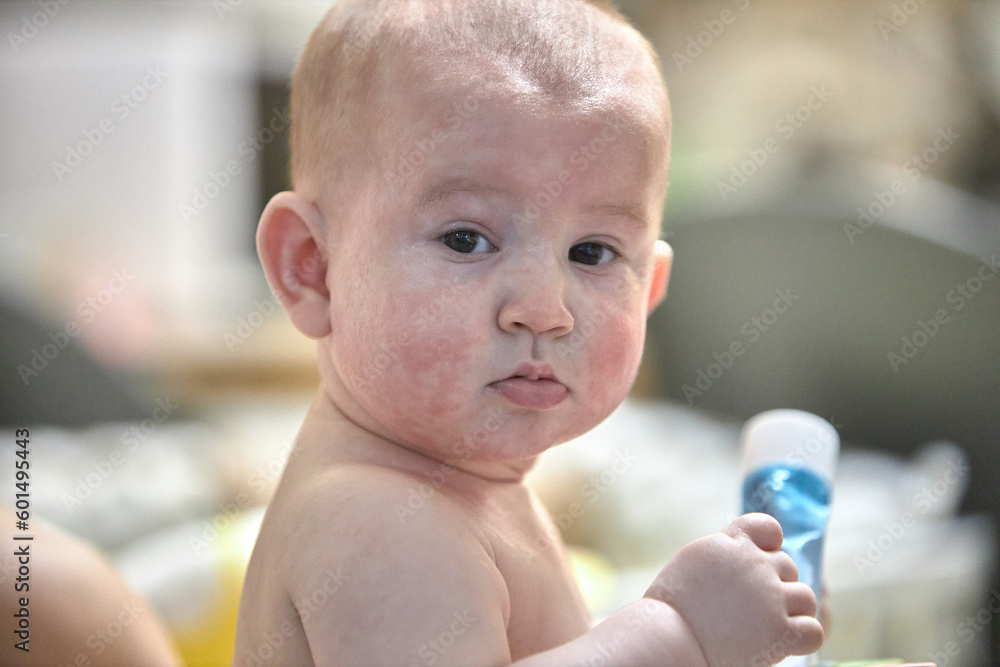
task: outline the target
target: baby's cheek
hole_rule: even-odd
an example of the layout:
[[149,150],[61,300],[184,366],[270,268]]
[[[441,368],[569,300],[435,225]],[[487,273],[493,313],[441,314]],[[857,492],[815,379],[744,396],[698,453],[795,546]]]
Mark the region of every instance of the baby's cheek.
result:
[[402,367],[413,354],[418,326],[418,314],[408,311],[395,299],[387,298],[386,294],[368,290],[366,285],[351,293],[358,296],[341,310],[345,316],[338,318],[335,313],[332,319],[336,340],[335,347],[342,368],[346,371],[349,388],[361,402],[384,407],[392,401],[390,397],[393,388],[402,390],[408,383],[401,380]]
[[467,348],[454,341],[431,339],[418,341],[408,346],[400,363],[400,373],[397,379],[412,395],[412,400],[420,404],[428,417],[435,418],[440,417],[461,407],[462,401],[457,393],[464,376],[468,376],[471,357]]
[[594,403],[602,405],[612,404],[611,410],[626,396],[633,382],[640,363],[645,329],[645,321],[627,313],[615,313],[610,315],[604,325],[596,329],[590,349],[588,389]]
[[416,406],[424,420],[450,416],[466,407],[470,398],[463,388],[474,380],[485,381],[474,372],[482,363],[488,342],[484,336],[485,328],[472,326],[476,318],[467,310],[454,305],[445,312],[420,313],[409,330],[402,346],[396,376],[392,379],[410,393],[408,404]]

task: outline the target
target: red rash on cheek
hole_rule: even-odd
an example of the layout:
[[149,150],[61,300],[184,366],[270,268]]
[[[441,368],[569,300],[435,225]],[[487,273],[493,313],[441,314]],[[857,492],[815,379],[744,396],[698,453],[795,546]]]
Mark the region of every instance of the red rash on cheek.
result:
[[476,327],[477,319],[448,285],[436,285],[428,292],[421,290],[399,291],[396,297],[385,302],[378,325],[368,331],[371,344],[392,349],[391,364],[379,382],[373,384],[371,400],[407,423],[403,428],[421,430],[441,419],[453,420],[469,403],[479,386],[496,378],[480,378],[484,352],[490,348],[482,326]]
[[469,366],[471,359],[466,348],[460,345],[449,345],[440,341],[432,340],[415,343],[408,347],[400,364],[401,373],[398,379],[403,386],[399,388],[393,387],[389,391],[402,391],[414,392],[412,398],[423,406],[428,417],[440,417],[460,407],[462,403],[458,390],[464,382],[468,382]]
[[608,317],[608,321],[594,334],[592,342],[588,347],[592,350],[589,361],[589,378],[588,391],[594,404],[601,406],[613,401],[612,409],[626,396],[634,380],[641,358],[645,327],[645,322],[633,323],[629,314],[617,313]]

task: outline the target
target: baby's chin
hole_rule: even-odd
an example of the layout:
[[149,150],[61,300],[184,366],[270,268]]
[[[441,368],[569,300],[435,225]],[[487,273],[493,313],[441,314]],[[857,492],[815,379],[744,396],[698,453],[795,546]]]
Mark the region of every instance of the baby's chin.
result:
[[428,432],[406,434],[402,437],[415,448],[436,459],[446,461],[461,468],[463,462],[487,464],[513,463],[533,460],[547,450],[570,441],[582,435],[604,420],[616,408],[617,404],[599,412],[592,412],[585,415],[573,414],[558,419],[553,410],[533,418],[522,411],[498,409],[483,422],[483,426],[470,432],[458,433],[443,431],[438,433]]

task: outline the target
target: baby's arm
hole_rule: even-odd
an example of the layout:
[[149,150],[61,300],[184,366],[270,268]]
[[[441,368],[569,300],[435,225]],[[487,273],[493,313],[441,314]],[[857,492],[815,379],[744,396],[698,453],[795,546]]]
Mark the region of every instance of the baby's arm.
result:
[[[399,512],[400,482],[356,473],[351,483],[322,483],[297,506],[295,528],[287,543],[301,547],[285,569],[290,601],[311,600],[332,571],[342,583],[318,605],[296,605],[315,664],[363,664],[438,665],[461,664],[504,665],[512,663],[506,630],[511,612],[508,592],[488,542],[449,501],[435,494],[417,509]],[[744,663],[785,641],[784,653],[809,652],[822,642],[822,631],[815,620],[797,616],[814,612],[815,603],[807,586],[783,582],[794,579],[794,563],[776,550],[782,539],[776,522],[760,515],[741,518],[725,531],[690,544],[663,570],[643,599],[624,608],[572,642],[518,662],[526,666],[592,664],[599,655],[603,665],[683,665],[692,667]]]
[[807,654],[819,649],[824,637],[822,626],[816,618],[816,599],[808,585],[797,581],[797,569],[790,556],[780,551],[782,532],[777,521],[766,514],[749,514],[738,518],[723,531],[698,540],[684,547],[662,571],[647,591],[646,597],[662,600],[678,611],[695,633],[710,665],[748,664],[767,665],[789,655]]
[[[507,633],[512,603],[488,541],[438,492],[414,510],[406,505],[406,482],[354,469],[349,485],[343,478],[326,480],[313,491],[300,495],[290,515],[296,517],[294,531],[281,546],[299,545],[298,551],[284,568],[292,584],[288,592],[292,602],[317,599],[314,595],[333,572],[340,583],[335,592],[320,596],[324,604],[296,604],[315,665],[510,665],[512,660]],[[704,665],[696,640],[675,610],[659,601],[648,599],[634,603],[573,642],[524,660],[523,665],[592,665],[602,650],[611,656],[603,665],[671,664]]]
[[644,598],[621,608],[584,635],[564,645],[517,662],[516,667],[565,667],[594,665],[640,667],[648,665],[652,667],[708,667],[697,639],[685,621],[673,608],[659,600]]
[[725,665],[769,666],[787,655],[813,653],[823,641],[823,630],[815,618],[816,602],[810,588],[797,582],[797,571],[790,557],[779,551],[782,540],[780,526],[770,516],[755,514],[738,518],[726,530],[688,544],[660,573],[642,600],[623,608],[574,642],[523,661],[524,667],[591,664],[595,656],[601,656],[605,665],[672,665],[690,667]]
[[688,544],[660,573],[642,600],[623,608],[575,642],[524,661],[525,666],[589,664],[595,655],[601,655],[605,665],[638,665],[647,664],[688,666],[721,665],[772,665],[788,655],[808,654],[818,649],[823,640],[823,629],[815,617],[817,600],[808,585],[797,582],[797,569],[789,556],[780,551],[782,532],[776,520],[764,514],[748,514],[737,519],[725,530]]
[[[288,565],[281,567],[289,581],[288,595],[298,612],[315,665],[502,665],[511,663],[506,632],[510,609],[506,587],[484,538],[459,515],[452,502],[435,493],[416,508],[408,504],[407,489],[418,485],[393,473],[382,474],[366,469],[352,469],[346,477],[327,479],[297,498],[291,516],[299,517],[285,547],[298,546]],[[337,590],[316,597],[330,571],[336,575]]]

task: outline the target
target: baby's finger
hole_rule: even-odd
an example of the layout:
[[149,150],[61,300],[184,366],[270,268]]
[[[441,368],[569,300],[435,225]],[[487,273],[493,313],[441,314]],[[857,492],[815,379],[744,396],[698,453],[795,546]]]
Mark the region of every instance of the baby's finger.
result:
[[815,617],[817,612],[817,604],[815,596],[811,588],[807,584],[795,582],[785,584],[785,592],[786,606],[789,616],[808,616]]
[[782,544],[783,534],[779,523],[771,516],[761,513],[750,513],[739,517],[731,523],[725,532],[734,537],[740,532],[746,535],[761,549],[765,551],[777,551]]
[[775,569],[781,581],[786,582],[794,582],[798,581],[798,569],[793,559],[785,552],[779,551],[772,554]]
[[807,655],[815,652],[821,647],[824,640],[823,629],[818,620],[811,616],[794,616],[788,619],[794,640],[788,650],[789,655]]

